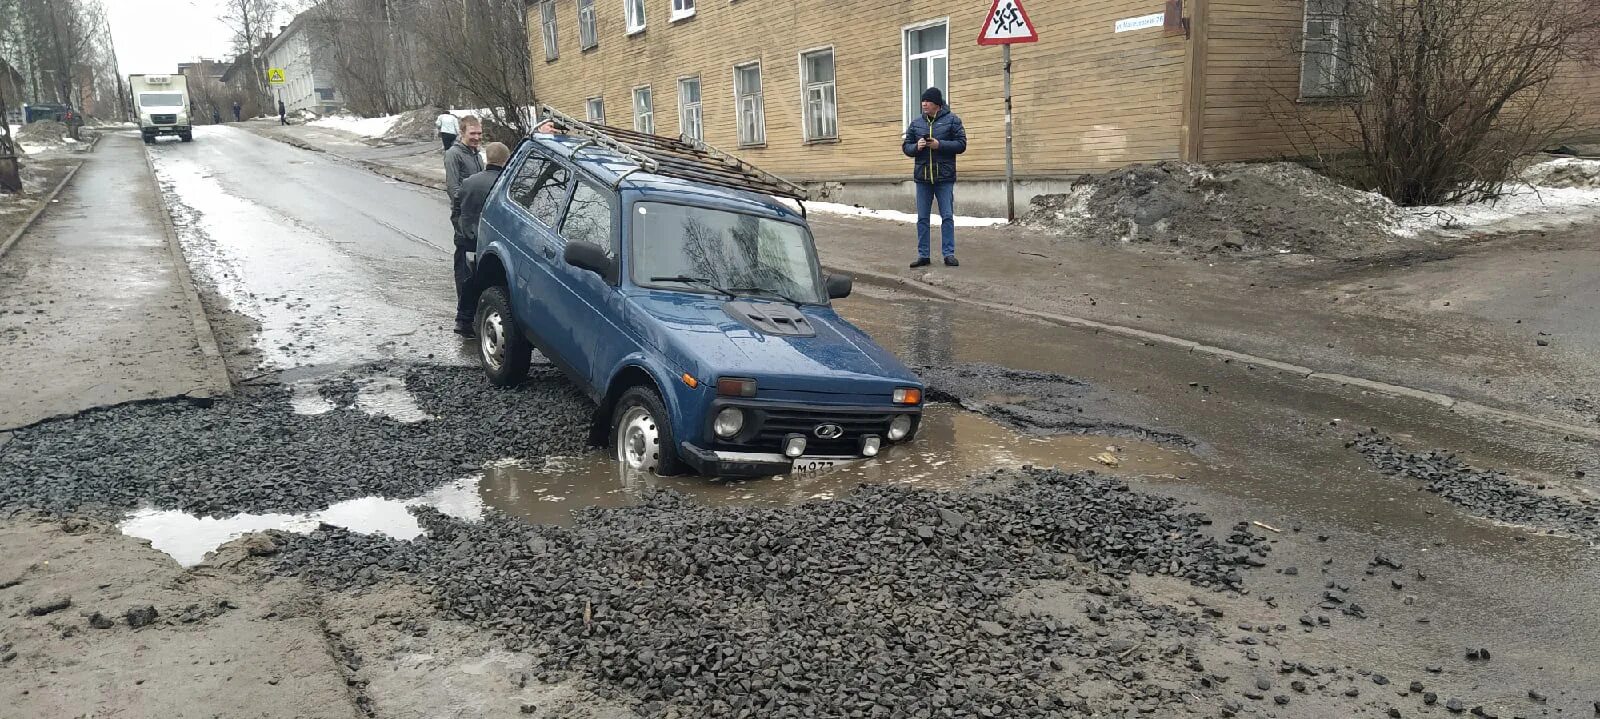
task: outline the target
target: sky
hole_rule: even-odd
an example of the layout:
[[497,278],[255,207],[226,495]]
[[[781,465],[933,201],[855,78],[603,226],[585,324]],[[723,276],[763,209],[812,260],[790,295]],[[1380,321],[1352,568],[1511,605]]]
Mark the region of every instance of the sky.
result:
[[133,74],[175,74],[179,62],[192,61],[200,57],[222,59],[230,54],[230,29],[216,17],[221,13],[222,0],[103,0],[109,19],[122,76]]

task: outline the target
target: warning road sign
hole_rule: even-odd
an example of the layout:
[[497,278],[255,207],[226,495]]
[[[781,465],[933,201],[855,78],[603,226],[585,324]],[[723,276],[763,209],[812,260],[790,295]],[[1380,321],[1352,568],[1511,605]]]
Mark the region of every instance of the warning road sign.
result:
[[282,68],[269,68],[267,75],[269,84],[273,86],[281,86],[286,84],[285,73]]
[[1019,0],[995,0],[986,20],[978,41],[979,45],[999,45],[1037,42],[1039,38],[1035,28],[1029,19]]

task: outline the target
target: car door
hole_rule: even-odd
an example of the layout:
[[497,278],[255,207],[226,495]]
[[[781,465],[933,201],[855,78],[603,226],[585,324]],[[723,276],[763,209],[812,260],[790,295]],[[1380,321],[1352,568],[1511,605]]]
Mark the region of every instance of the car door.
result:
[[534,336],[550,359],[584,377],[578,365],[578,348],[574,346],[570,332],[570,324],[562,321],[563,307],[571,301],[564,297],[565,287],[556,277],[557,266],[565,267],[561,252],[564,245],[556,231],[566,204],[571,177],[570,171],[558,161],[531,154],[518,169],[508,185],[508,196],[518,211],[510,213],[512,243],[520,254],[515,273],[519,291],[514,293],[513,310]]
[[[609,379],[608,374],[624,356],[637,349],[640,343],[625,321],[621,294],[617,287],[595,273],[565,264],[556,276],[567,285],[569,295],[574,299],[569,316],[574,320],[573,336],[587,360],[586,375],[593,386],[602,388]],[[620,262],[620,202],[616,195],[599,184],[580,176],[575,184],[569,205],[563,217],[560,234],[565,242],[584,242],[601,247],[614,262]]]

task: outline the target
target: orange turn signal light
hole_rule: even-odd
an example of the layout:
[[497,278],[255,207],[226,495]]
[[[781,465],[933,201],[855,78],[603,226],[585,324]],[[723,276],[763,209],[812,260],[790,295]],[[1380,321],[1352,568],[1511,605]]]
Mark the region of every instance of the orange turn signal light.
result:
[[688,373],[682,373],[681,378],[682,382],[691,389],[696,389],[699,383],[698,380]]
[[914,388],[903,388],[901,389],[896,389],[893,394],[893,400],[894,404],[915,405],[922,403],[922,390]]

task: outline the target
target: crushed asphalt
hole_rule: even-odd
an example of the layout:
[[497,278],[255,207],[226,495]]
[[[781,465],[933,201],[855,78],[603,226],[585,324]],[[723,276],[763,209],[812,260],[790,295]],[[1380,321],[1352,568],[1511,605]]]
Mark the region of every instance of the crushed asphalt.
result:
[[[582,452],[592,406],[552,370],[535,369],[534,379],[511,391],[494,388],[473,368],[375,365],[317,382],[314,390],[329,404],[321,414],[296,414],[289,387],[280,385],[245,387],[227,398],[137,403],[84,413],[15,432],[0,452],[0,506],[56,513],[78,512],[118,519],[124,511],[144,506],[181,510],[203,516],[221,516],[244,512],[308,512],[343,500],[375,495],[395,499],[414,497],[455,478],[481,471],[486,461]],[[431,420],[409,423],[354,409],[359,382],[377,376],[397,377]]]
[[1438,450],[1415,452],[1404,449],[1390,438],[1373,430],[1359,434],[1350,444],[1382,472],[1392,476],[1421,482],[1420,489],[1430,492],[1478,517],[1600,542],[1600,502],[1589,498],[1573,499],[1544,492],[1547,488],[1517,480],[1498,470],[1474,468],[1451,453]]
[[[955,493],[866,485],[845,498],[784,509],[731,510],[702,507],[668,491],[651,495],[641,507],[581,510],[575,527],[533,526],[497,515],[471,524],[428,510],[417,511],[429,531],[425,538],[406,543],[325,528],[307,536],[283,535],[274,571],[305,576],[338,590],[373,584],[398,571],[425,586],[444,613],[504,636],[514,648],[540,652],[551,675],[579,670],[608,697],[627,697],[647,716],[1061,716],[1083,699],[1052,681],[1063,657],[1107,642],[1079,625],[1007,608],[1008,599],[1042,580],[1086,582],[1108,597],[1131,574],[1168,575],[1214,590],[1242,590],[1242,569],[1266,554],[1265,541],[1240,527],[1218,539],[1201,515],[1181,512],[1175,500],[1131,491],[1118,479],[1029,468],[983,474],[970,492]],[[1198,633],[1197,621],[1154,610],[1144,618],[1154,642],[1180,644]],[[1135,645],[1110,646],[1070,660],[1099,676],[1127,678],[1121,662]],[[1183,707],[1183,692],[1153,687],[1145,695],[1155,707]]]
[[980,363],[916,367],[917,374],[927,383],[929,400],[956,404],[969,411],[979,413],[1020,432],[1049,435],[1072,434],[1130,438],[1174,447],[1189,448],[1195,446],[1194,442],[1178,434],[1140,426],[1106,413],[1105,396],[1083,381],[1060,374],[1016,369]]

